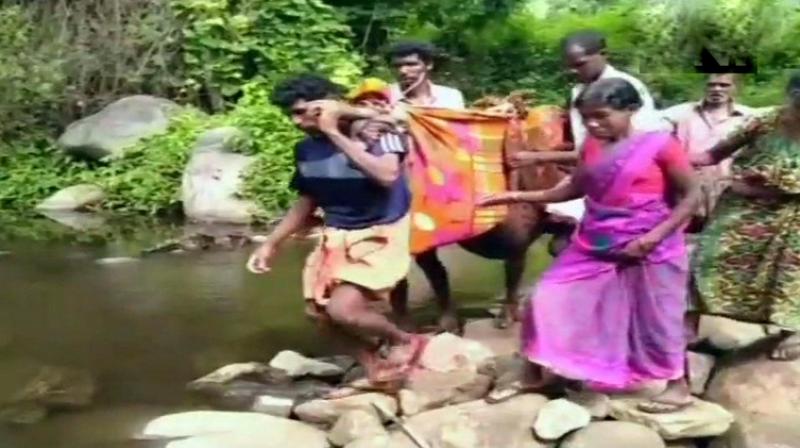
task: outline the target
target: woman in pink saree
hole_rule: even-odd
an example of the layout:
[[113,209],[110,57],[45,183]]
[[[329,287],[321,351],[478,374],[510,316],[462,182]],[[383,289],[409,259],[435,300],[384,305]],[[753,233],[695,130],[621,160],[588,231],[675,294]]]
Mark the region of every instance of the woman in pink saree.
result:
[[523,392],[543,390],[566,383],[581,382],[588,386],[623,391],[653,380],[669,380],[669,386],[663,394],[640,406],[642,410],[653,412],[671,412],[692,403],[684,377],[686,346],[684,319],[688,278],[688,257],[682,230],[698,202],[699,194],[690,163],[680,144],[667,132],[632,133],[630,118],[642,103],[633,85],[622,79],[603,79],[587,87],[576,102],[591,135],[584,145],[578,168],[571,182],[546,191],[528,192],[509,192],[485,198],[481,204],[487,206],[524,201],[542,203],[561,202],[586,196],[586,212],[568,247],[543,275],[523,311],[522,353],[530,362],[525,381],[494,391],[489,401],[499,401]]

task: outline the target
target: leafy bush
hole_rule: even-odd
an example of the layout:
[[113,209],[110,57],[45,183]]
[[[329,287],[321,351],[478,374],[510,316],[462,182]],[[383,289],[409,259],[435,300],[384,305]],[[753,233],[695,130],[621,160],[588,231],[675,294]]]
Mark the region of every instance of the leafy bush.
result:
[[182,175],[197,139],[205,131],[222,126],[234,126],[245,132],[246,137],[234,148],[245,154],[256,156],[256,160],[246,174],[242,196],[257,202],[267,213],[260,217],[265,220],[286,207],[294,195],[286,188],[292,172],[293,143],[301,136],[281,111],[266,102],[267,91],[261,85],[249,85],[244,88],[245,95],[231,112],[212,116],[190,107],[173,117],[166,133],[145,139],[125,151],[123,156],[104,162],[91,164],[74,160],[55,147],[52,141],[41,139],[0,152],[0,209],[30,210],[40,201],[62,188],[79,183],[92,183],[101,186],[108,195],[103,207],[123,214],[158,215],[177,210],[180,206],[180,192]]
[[[580,28],[599,29],[609,36],[611,62],[642,77],[663,107],[700,96],[704,78],[693,71],[701,46],[706,45],[722,60],[748,51],[756,57],[760,72],[748,78],[741,91],[740,101],[757,107],[781,102],[786,71],[800,63],[800,4],[784,0],[459,0],[379,0],[368,4],[355,0],[328,0],[332,7],[318,0],[96,0],[89,1],[47,0],[36,2],[0,0],[0,90],[4,97],[0,115],[0,208],[27,210],[56,190],[80,182],[96,182],[110,194],[106,207],[121,212],[154,215],[177,207],[182,172],[198,135],[215,126],[235,126],[248,133],[237,149],[257,158],[246,175],[242,195],[258,202],[269,215],[286,207],[293,195],[286,187],[291,173],[292,147],[299,134],[280,111],[268,104],[267,93],[276,80],[293,72],[311,70],[322,72],[345,84],[353,82],[368,64],[370,74],[388,75],[380,54],[387,44],[402,37],[428,38],[444,50],[447,59],[438,64],[440,81],[462,88],[470,99],[522,88],[538,91],[539,102],[564,104],[570,82],[564,75],[558,47],[561,37]],[[193,104],[173,120],[169,132],[141,142],[120,159],[89,165],[69,158],[53,147],[51,131],[71,118],[96,110],[122,94],[150,93]],[[219,113],[209,116],[200,111],[210,109]]]
[[59,189],[72,184],[79,183],[84,174],[90,168],[84,163],[78,162],[69,157],[55,147],[53,143],[46,138],[32,138],[23,142],[17,142],[12,146],[7,146],[0,150],[0,208],[7,210],[30,210],[40,201]]
[[51,97],[59,95],[67,80],[61,70],[62,62],[52,48],[37,48],[39,44],[35,39],[35,23],[29,12],[18,6],[0,9],[0,99],[0,140],[8,141],[48,122],[50,118],[48,111]]
[[271,83],[288,73],[311,70],[329,74],[335,81],[351,83],[360,75],[362,62],[360,57],[350,50],[351,32],[337,12],[318,0],[170,0],[178,16],[184,24],[181,44],[187,87],[205,99],[213,110],[221,111],[229,100],[235,100],[241,96],[244,85],[250,82]]
[[33,128],[54,131],[87,112],[92,112],[122,95],[144,93],[170,97],[177,95],[178,85],[174,76],[177,71],[177,24],[165,0],[93,0],[89,1],[47,0],[28,2],[17,0],[0,0],[0,84],[3,95],[3,112],[0,130],[32,132]]
[[188,108],[171,119],[170,127],[166,133],[144,139],[131,148],[127,149],[122,157],[111,160],[109,164],[90,173],[84,180],[100,185],[108,195],[104,207],[124,213],[131,213],[155,215],[180,208],[180,190],[182,175],[194,143],[202,132],[213,127],[216,120],[193,108]]
[[249,85],[244,88],[245,95],[234,110],[227,116],[227,123],[247,132],[247,142],[241,146],[243,152],[258,157],[245,174],[242,196],[255,201],[267,214],[262,219],[286,209],[295,195],[287,188],[293,171],[293,144],[300,139],[301,134],[279,109],[268,104],[266,90],[256,85]]
[[[584,0],[535,0],[516,5],[508,1],[494,14],[484,14],[481,20],[463,18],[490,2],[460,2],[453,17],[440,16],[429,2],[421,0],[397,4],[397,8],[412,9],[403,15],[381,10],[377,24],[382,16],[402,31],[402,35],[430,39],[449,55],[449,61],[440,66],[439,80],[461,87],[470,99],[518,88],[532,89],[539,93],[540,101],[561,104],[565,101],[569,82],[564,75],[558,50],[560,41],[567,33],[588,28],[603,31],[608,37],[612,64],[641,75],[662,107],[697,97],[702,92],[703,76],[694,72],[701,48],[706,45],[724,64],[728,57],[749,53],[756,57],[760,69],[758,74],[748,77],[741,96],[741,101],[757,106],[774,104],[781,99],[781,84],[785,78],[785,70],[800,63],[800,12],[797,1],[777,0],[699,0],[618,0],[611,2]],[[363,14],[350,19],[359,26],[364,23]],[[388,39],[396,38],[398,33],[382,33]]]

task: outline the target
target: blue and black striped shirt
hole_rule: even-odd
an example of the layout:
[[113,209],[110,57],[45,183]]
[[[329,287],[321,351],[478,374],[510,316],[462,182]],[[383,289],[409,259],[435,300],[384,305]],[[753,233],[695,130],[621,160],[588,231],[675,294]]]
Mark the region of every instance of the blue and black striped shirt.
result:
[[[344,229],[358,229],[395,222],[406,215],[410,207],[411,197],[406,178],[404,173],[388,188],[379,184],[365,174],[341,151],[326,136],[313,136],[303,140],[295,147],[295,163],[296,169],[291,186],[300,193],[313,199],[324,212],[326,226]],[[367,149],[374,155],[391,154],[398,154],[402,160],[407,153],[407,136],[391,133],[387,133]]]

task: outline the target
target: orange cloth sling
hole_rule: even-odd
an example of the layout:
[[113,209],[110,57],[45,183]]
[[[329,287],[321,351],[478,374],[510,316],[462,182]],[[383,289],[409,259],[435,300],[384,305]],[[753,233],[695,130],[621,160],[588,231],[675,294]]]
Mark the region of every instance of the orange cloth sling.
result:
[[506,191],[509,185],[508,174],[504,167],[504,155],[509,145],[526,148],[533,144],[540,150],[554,148],[563,141],[564,120],[562,111],[556,107],[542,106],[531,109],[526,120],[520,122],[503,115],[479,111],[410,107],[408,111],[409,129],[413,142],[409,158],[409,180],[412,193],[411,220],[411,253],[417,254],[430,249],[458,242],[482,234],[504,220],[508,212],[507,206],[476,208],[477,200],[486,195]]

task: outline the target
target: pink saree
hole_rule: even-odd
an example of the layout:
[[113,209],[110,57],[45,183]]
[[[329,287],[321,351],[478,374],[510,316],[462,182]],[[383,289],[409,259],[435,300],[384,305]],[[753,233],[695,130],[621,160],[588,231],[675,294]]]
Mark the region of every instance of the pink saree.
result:
[[635,180],[656,163],[655,158],[671,139],[667,133],[646,133],[620,142],[616,149],[577,173],[576,178],[586,193],[586,213],[569,246],[540,279],[532,298],[528,301],[523,322],[523,352],[531,361],[567,378],[585,381],[600,387],[622,389],[650,380],[679,378],[683,375],[685,354],[684,318],[688,275],[688,260],[682,232],[677,231],[664,240],[643,260],[636,262],[625,261],[617,255],[625,245],[647,232],[671,214],[671,208],[663,193],[637,191],[633,186]]

